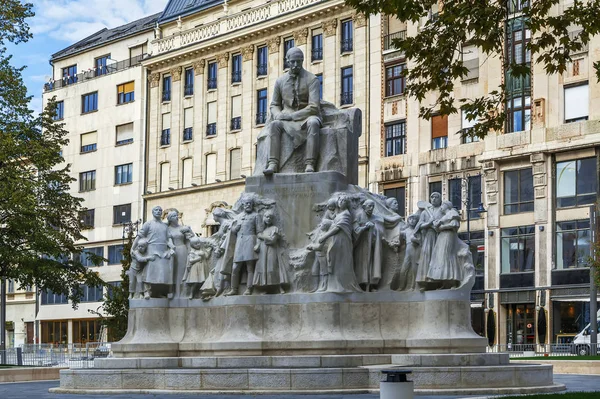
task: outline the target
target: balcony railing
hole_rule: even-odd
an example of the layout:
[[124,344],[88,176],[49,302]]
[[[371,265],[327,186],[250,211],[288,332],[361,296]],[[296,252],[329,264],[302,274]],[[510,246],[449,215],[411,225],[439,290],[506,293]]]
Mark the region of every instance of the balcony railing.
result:
[[46,92],[55,90],[66,86],[75,84],[98,78],[132,67],[139,65],[143,59],[147,58],[149,54],[143,54],[138,56],[128,59],[110,64],[102,67],[102,74],[97,74],[97,68],[90,69],[72,76],[65,76],[58,80],[52,80],[49,82],[44,84],[44,91]]
[[184,96],[189,96],[193,95],[194,91],[194,87],[192,83],[191,85],[185,85],[184,92]]
[[193,139],[193,128],[191,127],[187,127],[189,128],[184,128],[183,133],[183,141],[189,141]]
[[209,90],[216,89],[217,89],[217,79],[215,78],[208,78],[207,81],[207,87]]
[[210,123],[208,124],[207,125],[206,136],[215,136],[217,132],[216,129],[216,123]]
[[242,78],[242,72],[240,71],[234,71],[235,72],[232,72],[231,80],[232,78],[232,83],[237,83],[241,82]]
[[257,67],[257,76],[263,76],[267,75],[268,69],[268,68],[267,64],[259,64]]
[[162,94],[162,100],[163,102],[170,101],[171,99],[171,91],[169,90],[164,90]]
[[341,51],[344,52],[349,52],[353,51],[353,39],[349,39],[345,40],[342,40],[341,43]]
[[400,31],[389,34],[384,36],[383,41],[383,49],[384,51],[388,50],[392,50],[396,49],[396,48],[394,44],[394,40],[405,40],[406,38],[406,30],[402,30],[404,31]]
[[267,112],[260,112],[256,114],[256,125],[262,125],[266,123],[267,117]]
[[321,48],[313,48],[311,52],[312,57],[312,61],[316,61],[324,59],[323,58],[323,49]]
[[170,129],[165,129],[162,131],[161,138],[161,144],[159,145],[163,146],[170,145]]
[[231,130],[233,131],[242,129],[241,128],[241,117],[233,117],[231,120]]
[[351,92],[343,92],[341,95],[341,105],[345,105],[352,104],[353,102],[353,92],[349,91]]

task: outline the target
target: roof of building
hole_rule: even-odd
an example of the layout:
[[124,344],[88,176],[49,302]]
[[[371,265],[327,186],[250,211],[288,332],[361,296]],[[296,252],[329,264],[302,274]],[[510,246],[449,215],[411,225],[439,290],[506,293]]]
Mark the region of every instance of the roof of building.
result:
[[186,16],[224,3],[224,0],[169,0],[168,4],[159,19],[160,23],[176,20],[180,16]]
[[121,26],[110,29],[105,28],[56,53],[52,54],[51,60],[55,60],[76,54],[107,43],[145,31],[152,29],[155,25],[161,13],[157,13],[140,19]]

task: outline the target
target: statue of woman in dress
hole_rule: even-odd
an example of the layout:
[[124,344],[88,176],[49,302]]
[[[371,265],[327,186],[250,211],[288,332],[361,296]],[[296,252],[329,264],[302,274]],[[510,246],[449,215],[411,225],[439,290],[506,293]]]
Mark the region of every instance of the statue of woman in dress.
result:
[[462,280],[463,274],[463,266],[458,259],[458,253],[461,248],[462,243],[458,236],[457,232],[460,224],[460,216],[450,201],[444,201],[441,206],[442,217],[434,222],[433,226],[438,232],[437,240],[433,249],[430,265],[427,275],[427,279],[430,285],[439,288],[455,288],[459,286]]
[[430,195],[431,206],[426,207],[422,212],[418,223],[415,229],[415,235],[419,237],[421,242],[421,249],[416,277],[416,281],[421,292],[430,288],[427,278],[433,250],[437,237],[437,233],[434,227],[434,222],[441,218],[440,205],[441,207],[441,193],[435,192]]
[[179,224],[179,212],[176,210],[171,210],[167,216],[168,231],[175,246],[175,251],[173,263],[174,269],[174,280],[176,283],[176,296],[182,296],[182,292],[184,285],[182,281],[186,268],[189,250],[189,238],[195,236],[189,227]]

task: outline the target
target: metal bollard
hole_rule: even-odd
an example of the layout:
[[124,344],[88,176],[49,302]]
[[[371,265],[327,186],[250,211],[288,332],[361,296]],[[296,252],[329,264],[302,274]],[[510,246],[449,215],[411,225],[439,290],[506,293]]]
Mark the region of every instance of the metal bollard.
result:
[[414,393],[414,385],[413,381],[408,381],[407,376],[413,372],[411,370],[393,369],[389,369],[380,371],[385,375],[386,379],[380,382],[380,399],[413,399]]
[[16,349],[17,365],[19,366],[23,366],[23,352],[21,347],[17,347]]

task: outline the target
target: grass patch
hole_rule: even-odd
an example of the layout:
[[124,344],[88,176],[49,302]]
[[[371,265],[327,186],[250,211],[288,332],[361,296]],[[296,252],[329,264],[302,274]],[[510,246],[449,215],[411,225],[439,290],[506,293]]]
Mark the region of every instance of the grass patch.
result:
[[522,398],[531,399],[600,399],[600,392],[569,392],[565,393],[560,393],[538,394],[528,395],[506,396],[502,396],[502,399],[524,399]]
[[555,360],[572,361],[589,360],[600,361],[600,356],[546,356],[548,357],[542,356],[536,356],[532,357],[519,357],[511,358],[511,360]]

